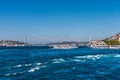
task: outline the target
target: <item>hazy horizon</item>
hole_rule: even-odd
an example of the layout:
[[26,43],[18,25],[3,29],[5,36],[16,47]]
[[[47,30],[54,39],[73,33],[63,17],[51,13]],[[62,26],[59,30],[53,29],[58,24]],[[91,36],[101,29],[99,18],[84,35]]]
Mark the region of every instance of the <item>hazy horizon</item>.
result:
[[94,39],[103,39],[119,32],[120,32],[120,22],[119,24],[120,18],[120,1],[114,0],[58,0],[31,0],[1,0],[0,3],[0,40],[14,40],[23,41],[24,36],[27,36],[29,42],[45,42],[64,41],[88,41],[90,36]]

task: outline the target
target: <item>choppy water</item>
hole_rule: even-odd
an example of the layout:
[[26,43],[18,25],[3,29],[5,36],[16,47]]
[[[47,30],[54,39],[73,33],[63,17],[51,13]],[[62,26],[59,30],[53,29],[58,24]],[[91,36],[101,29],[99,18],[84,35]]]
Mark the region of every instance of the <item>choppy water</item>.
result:
[[81,48],[77,49],[65,50],[45,49],[41,48],[26,48],[20,49],[14,48],[12,49],[0,49],[0,80],[120,80],[120,50],[99,49]]

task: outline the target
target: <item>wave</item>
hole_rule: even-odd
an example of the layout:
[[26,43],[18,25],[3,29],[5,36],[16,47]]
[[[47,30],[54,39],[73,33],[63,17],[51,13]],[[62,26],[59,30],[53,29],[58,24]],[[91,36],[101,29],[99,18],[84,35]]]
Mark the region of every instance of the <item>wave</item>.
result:
[[44,65],[41,65],[43,66],[36,66],[31,68],[27,71],[23,71],[15,73],[12,73],[4,74],[4,76],[14,76],[20,74],[27,73],[27,72],[31,73],[36,71],[39,70],[41,69],[39,68],[46,68],[48,66]]
[[90,59],[94,59],[92,60],[99,59],[104,56],[102,55],[87,55],[83,56],[76,56],[74,57],[79,59],[81,58],[84,59],[82,58]]
[[36,65],[38,66],[42,64],[42,63],[39,62],[37,63],[25,64],[19,64],[11,67],[16,68],[24,67],[25,66],[26,67]]
[[26,66],[24,67],[32,66],[32,64],[20,64],[18,65],[12,66],[12,68],[18,68],[23,67]]
[[5,74],[5,76],[9,76],[13,73],[8,73],[10,74]]
[[33,65],[31,64],[24,64],[26,67],[31,66]]
[[118,55],[115,55],[115,57],[120,57],[120,54],[116,54]]
[[62,58],[58,59],[53,59],[52,62],[53,64],[57,63],[68,62]]
[[68,62],[72,61],[79,62],[86,62],[87,59],[96,60],[103,58],[112,57],[120,57],[120,54],[98,54],[96,55],[90,55],[78,56],[74,56],[74,58],[69,58],[65,60],[64,58],[57,59],[53,59],[52,62],[53,64],[60,63]]
[[42,64],[43,63],[35,63],[35,65],[39,65],[38,66]]
[[15,76],[16,75],[25,73],[25,71],[21,72],[15,73],[10,73],[3,75],[6,76]]
[[74,59],[73,60],[73,61],[78,62],[85,62],[86,60]]
[[13,68],[18,68],[23,66],[21,65],[20,63],[19,65],[13,66]]
[[28,72],[33,72],[40,69],[40,68],[41,67],[37,66],[33,68],[32,67],[29,71],[28,69]]
[[42,66],[39,67],[41,68],[46,68],[48,66],[44,65]]
[[[62,58],[58,59],[53,59],[52,62],[54,64],[64,63],[76,61],[74,62],[85,62],[87,60],[83,60],[78,58],[67,58],[65,59]],[[78,56],[77,55],[77,57],[78,57]],[[80,57],[80,56],[79,55],[79,57]]]
[[27,71],[31,73],[32,72],[34,72],[40,69],[41,68],[46,68],[48,66],[44,65],[42,66],[36,66],[32,68],[31,68]]
[[115,58],[116,57],[120,57],[120,54],[116,54],[112,53],[114,54],[103,54],[91,55],[80,56],[76,56],[73,58],[80,59],[90,59],[95,60],[103,58],[111,57]]

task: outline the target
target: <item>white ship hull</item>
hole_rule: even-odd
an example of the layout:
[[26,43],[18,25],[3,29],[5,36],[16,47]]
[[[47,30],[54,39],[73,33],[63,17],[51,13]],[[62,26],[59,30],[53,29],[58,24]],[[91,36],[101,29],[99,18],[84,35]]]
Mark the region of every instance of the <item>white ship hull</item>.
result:
[[77,46],[69,45],[53,45],[53,49],[70,49],[79,48]]
[[112,46],[108,45],[90,45],[91,48],[104,49],[120,49],[120,45],[116,45]]

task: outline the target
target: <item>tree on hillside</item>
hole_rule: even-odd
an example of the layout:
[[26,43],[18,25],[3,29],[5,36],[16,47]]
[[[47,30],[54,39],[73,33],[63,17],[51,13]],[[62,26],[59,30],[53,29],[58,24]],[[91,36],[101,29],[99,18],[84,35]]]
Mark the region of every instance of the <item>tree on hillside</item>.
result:
[[116,40],[105,40],[104,42],[108,45],[120,45],[120,41]]

